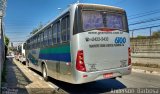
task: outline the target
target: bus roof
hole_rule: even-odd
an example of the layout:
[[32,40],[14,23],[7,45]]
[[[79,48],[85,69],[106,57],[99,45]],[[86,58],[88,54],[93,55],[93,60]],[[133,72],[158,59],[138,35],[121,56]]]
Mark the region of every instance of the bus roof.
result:
[[105,6],[108,10],[108,8],[119,11],[124,12],[124,10],[123,9],[118,7],[106,5],[100,4],[84,3],[76,3],[74,4],[73,4],[68,7],[64,10],[57,16],[51,21],[40,29],[34,34],[27,39],[26,41],[33,37],[38,33],[41,32],[41,31],[49,26],[56,20],[64,14],[68,12],[71,8],[76,8],[78,6],[83,6],[83,8],[87,8],[90,7],[94,8],[103,9],[101,8],[106,9],[104,8]]
[[97,4],[87,3],[78,3],[77,5],[92,6],[94,6],[99,7],[97,6],[101,7],[105,7],[115,9],[124,11],[122,8],[113,6],[101,4]]

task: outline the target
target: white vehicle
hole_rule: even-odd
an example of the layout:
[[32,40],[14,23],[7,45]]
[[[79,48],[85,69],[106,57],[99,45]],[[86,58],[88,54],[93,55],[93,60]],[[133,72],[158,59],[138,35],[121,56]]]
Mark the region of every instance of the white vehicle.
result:
[[28,66],[38,71],[42,72],[44,79],[47,80],[49,76],[62,81],[70,83],[78,84],[90,82],[103,79],[108,79],[130,74],[131,72],[131,64],[130,45],[130,41],[127,20],[126,13],[123,9],[115,7],[105,5],[91,4],[78,4],[80,3],[72,5],[68,8],[52,22],[45,26],[35,34],[26,40],[26,55]]
[[19,56],[18,56],[20,63],[21,61],[24,65],[26,62],[25,51],[24,47],[24,43],[22,43],[21,48],[21,52]]

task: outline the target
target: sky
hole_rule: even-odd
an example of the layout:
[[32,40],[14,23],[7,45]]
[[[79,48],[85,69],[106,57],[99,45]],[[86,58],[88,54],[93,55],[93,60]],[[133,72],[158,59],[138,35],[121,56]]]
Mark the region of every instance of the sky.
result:
[[[4,19],[5,29],[5,33],[7,37],[9,37],[11,42],[16,45],[22,41],[25,41],[29,36],[31,31],[35,28],[37,28],[40,23],[45,24],[52,20],[65,9],[71,4],[75,3],[78,1],[76,0],[7,0],[7,4],[6,11]],[[114,6],[122,8],[126,11],[128,19],[129,28],[130,30],[139,28],[144,27],[152,26],[156,25],[160,25],[160,20],[144,23],[143,24],[131,25],[132,24],[133,24],[140,21],[158,19],[160,18],[160,0],[79,0],[80,3],[91,3],[109,5]],[[139,35],[149,35],[149,30],[136,30],[138,31],[134,32],[134,36]],[[160,30],[160,27],[156,27],[158,28],[153,28],[153,31]],[[61,10],[57,9],[60,8],[61,8]],[[131,32],[130,35],[131,37]]]

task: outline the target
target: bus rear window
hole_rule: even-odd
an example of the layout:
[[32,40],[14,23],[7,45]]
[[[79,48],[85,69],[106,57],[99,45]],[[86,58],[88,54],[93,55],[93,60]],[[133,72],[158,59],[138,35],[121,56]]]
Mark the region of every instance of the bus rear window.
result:
[[124,30],[123,21],[124,16],[121,14],[112,13],[108,13],[103,11],[82,11],[82,19],[83,23],[82,27],[83,25],[83,29],[84,31],[88,31],[90,30],[104,28],[113,29],[120,30]]

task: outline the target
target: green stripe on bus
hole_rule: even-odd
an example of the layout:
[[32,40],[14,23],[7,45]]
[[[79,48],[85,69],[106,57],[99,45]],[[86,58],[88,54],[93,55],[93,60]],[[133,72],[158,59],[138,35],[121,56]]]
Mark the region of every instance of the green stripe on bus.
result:
[[68,45],[61,45],[59,46],[46,48],[42,48],[40,51],[40,54],[45,54],[58,53],[70,53],[70,46]]

